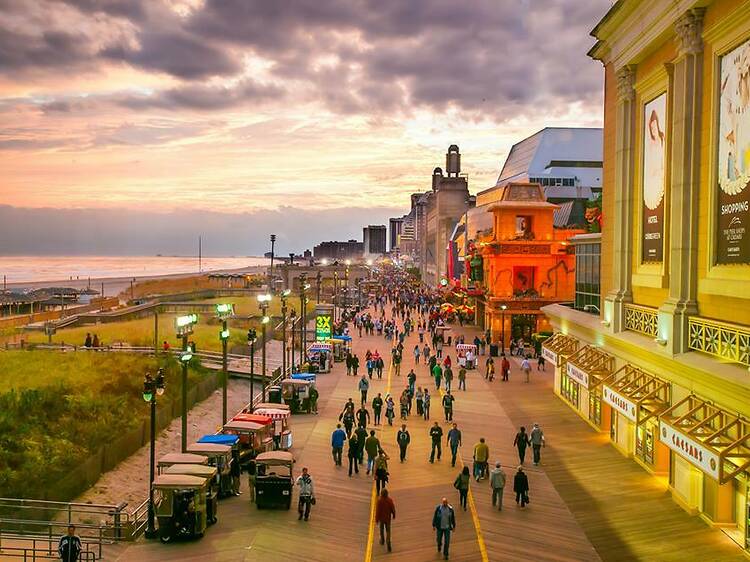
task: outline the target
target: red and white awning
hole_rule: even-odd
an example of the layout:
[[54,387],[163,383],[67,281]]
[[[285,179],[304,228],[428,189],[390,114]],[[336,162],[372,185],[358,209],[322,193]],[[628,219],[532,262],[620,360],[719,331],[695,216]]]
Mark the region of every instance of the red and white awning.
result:
[[254,410],[253,414],[263,415],[269,417],[273,420],[282,420],[290,417],[290,411],[287,410],[259,408]]

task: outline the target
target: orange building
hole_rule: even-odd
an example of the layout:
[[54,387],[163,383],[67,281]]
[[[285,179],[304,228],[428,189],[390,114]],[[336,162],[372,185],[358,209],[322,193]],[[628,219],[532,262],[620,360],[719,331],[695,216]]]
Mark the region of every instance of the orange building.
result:
[[482,256],[482,280],[474,279],[475,284],[485,289],[483,298],[479,297],[478,308],[484,315],[484,326],[491,330],[492,341],[509,343],[511,337],[529,339],[533,333],[552,329],[540,308],[548,304],[573,301],[575,289],[575,262],[574,247],[567,241],[571,237],[584,231],[554,228],[553,215],[558,206],[546,201],[541,185],[536,183],[510,183],[498,189],[493,201],[485,206],[494,214],[492,231],[477,238],[475,252]]

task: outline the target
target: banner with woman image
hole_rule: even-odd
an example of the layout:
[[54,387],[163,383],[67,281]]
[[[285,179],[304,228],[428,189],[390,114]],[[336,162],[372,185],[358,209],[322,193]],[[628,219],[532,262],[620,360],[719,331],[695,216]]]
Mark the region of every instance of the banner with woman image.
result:
[[644,105],[643,134],[643,217],[642,240],[642,262],[663,262],[663,254],[665,191],[666,109],[667,97],[666,92]]
[[750,264],[750,204],[750,190],[747,186],[750,182],[750,39],[721,58],[721,69],[719,119],[717,226],[716,264]]

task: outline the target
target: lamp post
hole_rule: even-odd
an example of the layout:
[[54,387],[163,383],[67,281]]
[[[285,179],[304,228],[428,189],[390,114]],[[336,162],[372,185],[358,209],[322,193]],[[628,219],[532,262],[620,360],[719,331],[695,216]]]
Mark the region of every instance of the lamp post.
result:
[[268,290],[271,291],[273,290],[272,284],[273,278],[274,253],[276,237],[275,233],[270,235],[271,247],[271,251],[270,266],[269,273]]
[[296,314],[296,310],[292,309],[290,313],[291,329],[291,371],[294,372],[295,368],[295,324],[297,315]]
[[268,307],[272,297],[270,293],[258,295],[257,299],[263,315],[261,322],[262,328],[262,377],[263,375],[262,384],[262,401],[266,403],[266,373],[267,375],[266,366],[266,327],[270,320],[267,314]]
[[505,347],[505,312],[508,306],[504,304],[500,306],[501,310],[501,323],[502,327],[501,344],[501,352],[504,353]]
[[306,282],[306,273],[302,273],[300,276],[300,306],[301,312],[300,316],[302,324],[301,329],[301,338],[300,345],[301,349],[300,354],[300,363],[307,358],[306,349],[307,334],[306,331],[306,292],[310,286]]
[[188,345],[188,336],[193,333],[193,326],[198,320],[198,314],[189,314],[175,318],[177,337],[181,338],[182,343],[181,348],[182,352],[179,358],[182,365],[181,390],[181,449],[183,453],[187,451],[187,393],[188,365],[193,355],[193,351]]
[[321,301],[321,295],[322,277],[322,273],[320,270],[317,272],[316,279],[316,290],[317,302],[320,303]]
[[252,328],[248,330],[247,337],[250,347],[251,366],[250,367],[250,409],[252,414],[254,407],[254,361],[255,343],[257,339],[256,330]]
[[345,268],[345,276],[344,299],[344,306],[343,304],[344,311],[348,310],[349,300],[349,267],[351,264],[351,260],[346,260],[345,263],[346,267]]
[[157,395],[161,396],[165,390],[163,369],[160,368],[157,372],[156,379],[152,378],[151,373],[146,373],[144,378],[143,395],[144,400],[150,404],[150,455],[149,478],[149,496],[147,526],[145,533],[146,538],[154,538],[158,535],[155,525],[155,515],[153,493],[153,484],[155,476],[155,450],[156,418],[156,399]]
[[219,333],[219,338],[222,345],[222,375],[221,379],[222,385],[222,425],[226,424],[227,420],[227,381],[228,377],[227,364],[227,351],[228,341],[230,334],[228,328],[228,318],[234,315],[234,304],[217,304],[215,307],[216,315],[222,322],[222,329]]
[[282,304],[281,308],[282,316],[282,372],[286,377],[287,364],[286,351],[287,353],[286,338],[287,305],[287,297],[291,294],[291,290],[287,289],[281,293],[281,300]]
[[338,292],[338,271],[334,271],[334,286],[332,298],[333,309],[333,313],[332,317],[334,324],[336,320],[336,308]]

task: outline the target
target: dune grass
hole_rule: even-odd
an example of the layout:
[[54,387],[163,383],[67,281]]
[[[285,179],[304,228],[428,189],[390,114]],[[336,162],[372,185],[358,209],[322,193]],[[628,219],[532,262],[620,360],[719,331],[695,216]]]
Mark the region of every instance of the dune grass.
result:
[[[0,497],[41,497],[40,493],[97,449],[143,421],[150,413],[142,398],[143,375],[164,366],[166,375],[166,391],[163,400],[176,399],[179,394],[180,367],[174,359],[149,357],[129,354],[90,353],[64,353],[49,351],[9,351],[0,354],[0,469]],[[190,385],[208,372],[196,365],[189,370]]]

